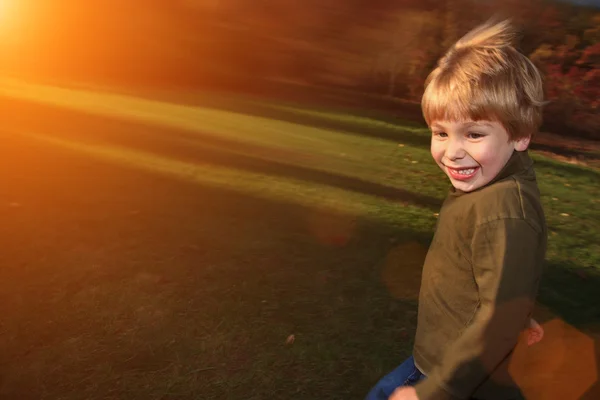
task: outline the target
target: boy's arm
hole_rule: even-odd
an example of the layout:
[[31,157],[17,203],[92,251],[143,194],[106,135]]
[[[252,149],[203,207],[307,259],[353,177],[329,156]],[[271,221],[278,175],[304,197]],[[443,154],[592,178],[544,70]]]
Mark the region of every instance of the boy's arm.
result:
[[521,332],[527,325],[535,299],[540,273],[537,259],[539,252],[541,233],[525,221],[518,219],[502,219],[485,223],[476,228],[471,246],[474,277],[479,290],[480,305],[471,322],[460,336],[446,351],[440,367],[430,372],[428,378],[415,386],[420,400],[457,399],[467,399],[474,391],[509,354],[515,347]]

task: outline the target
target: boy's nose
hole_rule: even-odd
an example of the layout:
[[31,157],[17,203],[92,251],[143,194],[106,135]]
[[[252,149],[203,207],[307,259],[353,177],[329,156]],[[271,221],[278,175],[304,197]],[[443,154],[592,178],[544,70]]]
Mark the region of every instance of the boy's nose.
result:
[[460,140],[451,139],[447,141],[447,146],[445,152],[445,157],[451,160],[461,159],[465,156],[465,152]]

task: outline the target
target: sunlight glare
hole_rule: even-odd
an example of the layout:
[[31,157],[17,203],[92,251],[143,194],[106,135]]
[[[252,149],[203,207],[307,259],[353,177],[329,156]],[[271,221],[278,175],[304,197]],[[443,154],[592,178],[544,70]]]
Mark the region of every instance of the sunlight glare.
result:
[[0,0],[0,23],[4,22],[9,13],[9,8],[11,4],[11,0]]
[[[16,18],[15,15],[15,10],[16,0],[0,0],[0,33],[5,33],[10,27],[14,26]],[[6,38],[2,38],[3,41]]]

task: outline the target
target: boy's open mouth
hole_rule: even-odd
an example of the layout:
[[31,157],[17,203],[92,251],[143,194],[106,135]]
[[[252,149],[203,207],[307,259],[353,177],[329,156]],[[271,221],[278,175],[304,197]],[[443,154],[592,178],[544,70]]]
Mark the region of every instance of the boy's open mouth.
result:
[[478,171],[480,167],[474,167],[456,168],[446,167],[448,172],[451,178],[458,180],[468,180],[474,177]]

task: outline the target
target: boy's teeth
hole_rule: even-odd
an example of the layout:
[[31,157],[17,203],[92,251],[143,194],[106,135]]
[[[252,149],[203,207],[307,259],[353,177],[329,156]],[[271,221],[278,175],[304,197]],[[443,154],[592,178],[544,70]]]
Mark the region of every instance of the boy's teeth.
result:
[[468,175],[473,173],[475,169],[473,168],[469,169],[457,170],[458,173],[464,175]]

